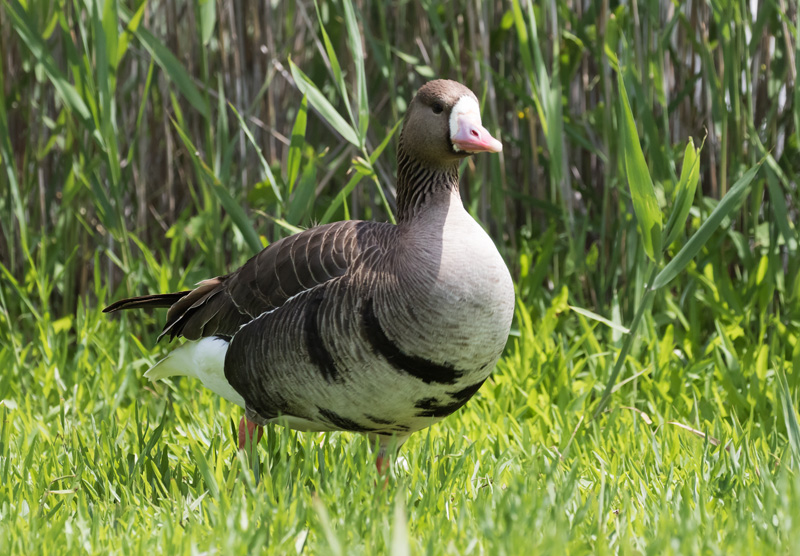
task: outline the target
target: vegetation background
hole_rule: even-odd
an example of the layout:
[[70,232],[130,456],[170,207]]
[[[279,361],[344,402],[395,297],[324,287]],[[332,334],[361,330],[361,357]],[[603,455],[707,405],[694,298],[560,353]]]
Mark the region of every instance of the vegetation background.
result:
[[[800,285],[797,234],[800,108],[796,1],[437,1],[135,1],[1,0],[0,19],[0,546],[5,554],[69,553],[600,554],[797,553],[800,548],[800,433],[796,411],[800,386]],[[240,264],[263,245],[307,225],[345,218],[392,220],[396,132],[408,101],[419,86],[435,76],[462,80],[481,98],[484,124],[505,143],[501,156],[479,156],[464,163],[461,191],[467,207],[490,231],[516,278],[518,305],[513,334],[493,377],[463,410],[408,442],[386,488],[380,488],[366,439],[352,434],[302,434],[274,428],[251,458],[235,451],[237,410],[186,379],[151,385],[141,375],[169,346],[154,344],[163,314],[107,317],[99,309],[120,296],[182,289]]]

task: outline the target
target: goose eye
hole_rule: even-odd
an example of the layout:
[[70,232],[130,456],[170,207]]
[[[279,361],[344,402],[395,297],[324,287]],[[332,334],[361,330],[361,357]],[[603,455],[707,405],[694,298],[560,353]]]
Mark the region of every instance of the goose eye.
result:
[[432,109],[435,114],[439,114],[443,112],[443,108],[444,109],[442,104],[438,102],[436,102],[432,105]]

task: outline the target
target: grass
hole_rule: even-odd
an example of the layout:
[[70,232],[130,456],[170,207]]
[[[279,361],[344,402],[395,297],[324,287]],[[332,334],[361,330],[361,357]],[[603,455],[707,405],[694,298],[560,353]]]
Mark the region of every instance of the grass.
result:
[[[536,554],[795,554],[800,548],[800,425],[800,260],[797,249],[800,94],[794,86],[799,57],[796,7],[766,1],[755,15],[746,3],[628,3],[621,5],[559,1],[474,3],[290,2],[246,6],[221,2],[4,2],[0,3],[0,479],[0,545],[5,553]],[[433,76],[459,78],[479,94],[487,127],[505,141],[502,157],[477,157],[463,168],[462,191],[466,206],[491,232],[514,274],[519,298],[513,334],[492,378],[463,410],[409,440],[383,489],[367,440],[357,435],[297,433],[274,427],[251,457],[234,450],[238,410],[187,380],[149,384],[141,374],[170,348],[154,344],[164,314],[108,317],[99,308],[122,295],[179,289],[238,265],[260,246],[312,223],[348,218],[392,219],[395,125],[416,87]]]
[[800,481],[783,433],[777,386],[767,371],[752,403],[772,408],[756,420],[730,407],[729,381],[741,378],[723,358],[710,353],[687,365],[673,350],[662,353],[658,374],[646,359],[638,383],[627,383],[615,396],[615,408],[592,422],[583,409],[598,385],[596,369],[607,348],[597,328],[575,317],[564,304],[565,295],[521,332],[478,397],[454,417],[411,438],[386,488],[380,488],[367,441],[358,435],[297,433],[271,428],[252,462],[235,450],[235,409],[187,380],[150,386],[141,381],[142,370],[155,359],[136,337],[136,320],[109,321],[93,308],[79,310],[72,327],[48,325],[49,339],[20,349],[18,363],[10,349],[3,349],[5,395],[0,450],[2,513],[0,540],[10,553],[33,553],[49,550],[100,553],[192,552],[196,551],[294,553],[298,546],[308,553],[375,553],[408,543],[415,553],[657,553],[791,553],[800,545],[796,509],[800,499]]

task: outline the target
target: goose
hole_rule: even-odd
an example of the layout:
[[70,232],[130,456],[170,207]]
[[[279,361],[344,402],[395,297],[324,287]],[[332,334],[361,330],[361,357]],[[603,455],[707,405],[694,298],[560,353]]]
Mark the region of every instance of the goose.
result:
[[274,242],[232,273],[205,280],[191,290],[121,299],[103,310],[169,307],[161,336],[188,340],[144,374],[153,381],[174,376],[195,376],[207,388],[246,411],[239,424],[239,448],[260,439],[263,425],[274,422],[301,431],[350,431],[367,434],[378,450],[376,463],[379,473],[390,466],[389,445],[399,448],[412,433],[430,426],[463,406],[490,376],[508,339],[516,297],[510,273],[490,237],[465,209],[459,194],[459,164],[464,158],[479,152],[500,153],[503,145],[482,126],[477,98],[469,88],[452,80],[434,80],[421,87],[409,105],[397,147],[397,224],[349,220],[314,227]]

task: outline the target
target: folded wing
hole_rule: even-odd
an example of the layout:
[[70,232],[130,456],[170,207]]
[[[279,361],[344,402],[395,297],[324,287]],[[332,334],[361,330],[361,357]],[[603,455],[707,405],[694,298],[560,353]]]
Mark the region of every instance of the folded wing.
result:
[[202,281],[195,289],[176,293],[143,296],[119,301],[106,308],[105,312],[144,307],[169,307],[166,324],[159,338],[167,336],[171,339],[182,337],[192,340],[213,336],[220,336],[230,339],[240,328],[260,315],[278,308],[291,298],[322,283],[347,273],[361,249],[360,243],[365,235],[372,236],[371,231],[383,225],[370,222],[344,221],[317,227],[282,239],[270,245],[231,274]]

